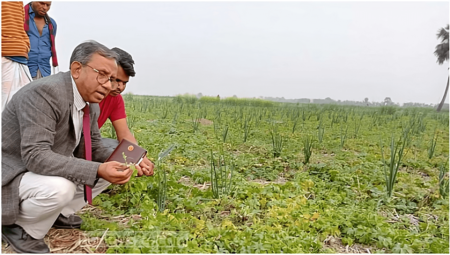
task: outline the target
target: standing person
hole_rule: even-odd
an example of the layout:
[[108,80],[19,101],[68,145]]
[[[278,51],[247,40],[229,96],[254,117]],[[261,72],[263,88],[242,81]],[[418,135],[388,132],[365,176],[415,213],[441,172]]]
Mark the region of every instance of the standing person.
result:
[[24,28],[30,40],[31,48],[29,55],[28,67],[34,80],[51,75],[51,70],[49,61],[52,56],[52,64],[55,69],[58,65],[55,44],[55,40],[57,28],[57,25],[54,19],[50,18],[47,13],[50,9],[52,1],[44,1],[40,2],[34,1],[24,6],[25,18]]
[[[93,196],[97,195],[110,184],[123,184],[129,181],[133,171],[125,165],[115,161],[104,163],[111,151],[101,145],[101,138],[97,123],[99,108],[98,104],[111,90],[111,78],[117,71],[117,54],[95,40],[79,44],[74,50],[70,60],[70,72],[60,73],[34,81],[16,93],[2,114],[2,238],[9,243],[16,252],[25,253],[48,253],[49,250],[43,239],[52,225],[59,228],[75,228],[80,226],[81,218],[72,214],[84,206],[83,186],[91,187]],[[78,154],[83,129],[89,130],[92,155],[92,162],[72,156]],[[139,176],[148,175],[154,166],[142,162],[136,166]]]
[[29,39],[23,28],[24,16],[23,4],[21,1],[13,2],[8,2],[2,1],[1,5],[2,9],[1,14],[2,26],[1,24],[2,62],[2,111],[15,93],[22,87],[30,82],[31,82],[31,75],[27,65],[28,57],[28,53],[30,49],[30,44]]

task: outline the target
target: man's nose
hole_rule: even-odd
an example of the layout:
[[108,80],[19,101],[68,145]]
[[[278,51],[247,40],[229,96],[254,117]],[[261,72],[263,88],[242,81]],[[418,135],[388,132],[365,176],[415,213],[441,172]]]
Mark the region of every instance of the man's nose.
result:
[[105,83],[104,82],[103,87],[109,91],[111,91],[113,87],[112,83],[113,82],[109,81]]

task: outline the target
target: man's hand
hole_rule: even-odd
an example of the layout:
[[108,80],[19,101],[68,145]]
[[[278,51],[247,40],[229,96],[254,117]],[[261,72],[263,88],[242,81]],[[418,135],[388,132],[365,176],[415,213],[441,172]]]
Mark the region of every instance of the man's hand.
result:
[[146,175],[147,176],[152,176],[154,173],[154,164],[146,157],[145,156],[139,165],[135,165],[137,170],[138,170],[138,176]]
[[132,175],[133,171],[130,168],[123,164],[119,162],[115,161],[109,161],[111,162],[106,162],[100,165],[98,169],[97,176],[106,180],[111,183],[116,184],[123,184],[127,183],[130,179]]

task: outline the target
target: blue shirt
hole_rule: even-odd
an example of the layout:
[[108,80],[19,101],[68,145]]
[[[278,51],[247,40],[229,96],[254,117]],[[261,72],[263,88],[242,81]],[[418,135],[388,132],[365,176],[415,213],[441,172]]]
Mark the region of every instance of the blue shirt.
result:
[[17,62],[21,64],[27,65],[28,61],[26,57],[20,56],[15,56],[11,57],[4,57],[7,58],[13,61]]
[[[49,76],[51,73],[50,60],[51,54],[51,43],[48,24],[45,24],[41,35],[40,35],[34,20],[35,14],[32,8],[29,8],[29,30],[27,33],[29,37],[30,41],[31,50],[28,54],[28,65],[31,76],[35,77],[39,68],[43,77]],[[51,18],[50,18],[54,28],[53,29],[56,37],[57,26],[56,22]]]

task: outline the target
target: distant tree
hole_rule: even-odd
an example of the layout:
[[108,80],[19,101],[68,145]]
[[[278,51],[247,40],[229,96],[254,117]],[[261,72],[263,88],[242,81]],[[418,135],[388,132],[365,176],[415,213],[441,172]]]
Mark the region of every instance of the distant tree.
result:
[[198,93],[197,96],[198,100],[199,99],[203,96],[202,93]]
[[233,98],[237,98],[237,96],[235,95],[233,95]]
[[365,105],[367,105],[368,107],[369,103],[369,99],[366,97],[364,100]]
[[384,100],[384,105],[391,105],[392,103],[392,101],[390,97],[386,97]]
[[333,103],[337,102],[329,97],[327,97],[323,100],[326,101],[323,103],[329,103],[327,104],[331,103]]
[[[440,65],[449,60],[449,24],[447,24],[447,26],[438,30],[437,37],[438,41],[440,38],[441,42],[441,43],[436,46],[434,54],[436,55],[437,59],[437,63]],[[445,90],[444,95],[437,109],[438,113],[441,110],[444,104],[449,87],[449,77],[446,78],[448,78],[447,85]]]

